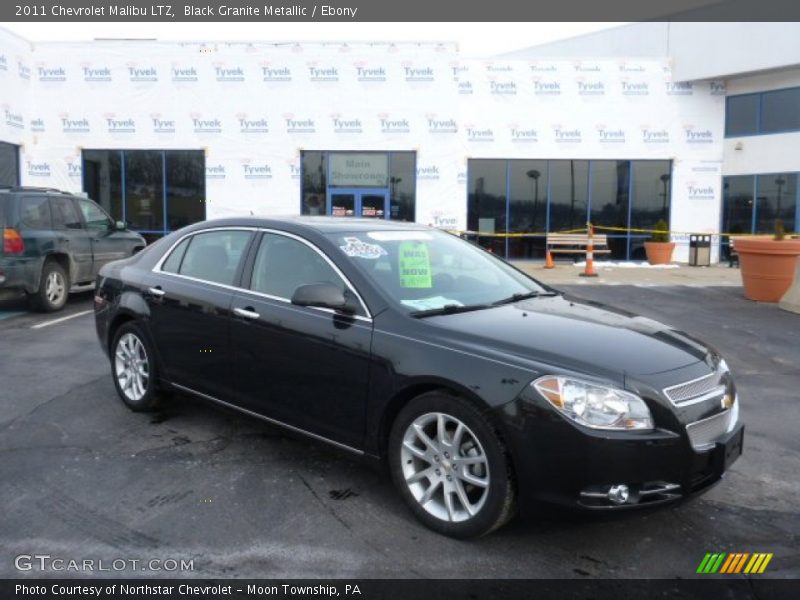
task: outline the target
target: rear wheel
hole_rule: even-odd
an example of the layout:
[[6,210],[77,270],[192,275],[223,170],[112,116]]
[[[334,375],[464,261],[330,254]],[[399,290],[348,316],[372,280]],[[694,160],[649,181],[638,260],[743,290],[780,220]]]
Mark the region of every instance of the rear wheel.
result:
[[389,444],[389,461],[393,479],[402,496],[419,520],[432,529],[452,537],[465,538],[483,535],[501,526],[513,517],[515,510],[515,492],[513,475],[505,447],[495,429],[484,413],[467,401],[444,393],[431,392],[414,399],[399,414],[392,427]]
[[156,385],[156,369],[153,351],[141,329],[134,321],[123,324],[117,331],[112,342],[111,366],[115,386],[122,401],[133,411],[147,411],[156,408],[158,401]]
[[33,302],[36,308],[44,312],[54,312],[62,309],[66,303],[70,285],[69,278],[64,268],[58,263],[52,260],[49,260],[45,262],[42,272],[39,289],[32,297]]

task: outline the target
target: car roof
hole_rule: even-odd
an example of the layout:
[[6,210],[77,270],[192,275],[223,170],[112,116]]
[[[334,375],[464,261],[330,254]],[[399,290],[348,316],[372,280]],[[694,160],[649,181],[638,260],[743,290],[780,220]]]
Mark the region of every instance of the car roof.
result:
[[215,219],[201,222],[191,226],[192,229],[233,226],[271,228],[293,228],[311,230],[322,234],[333,233],[344,233],[364,231],[392,231],[423,230],[430,229],[430,227],[415,223],[399,221],[389,221],[381,219],[311,216],[277,216],[275,217],[250,217]]

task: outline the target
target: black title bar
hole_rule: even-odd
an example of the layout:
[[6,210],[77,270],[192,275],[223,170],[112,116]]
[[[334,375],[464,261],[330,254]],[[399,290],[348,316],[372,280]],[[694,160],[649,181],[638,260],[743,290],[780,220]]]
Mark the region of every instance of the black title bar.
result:
[[235,600],[290,600],[333,598],[341,600],[404,600],[429,598],[456,599],[551,600],[660,598],[666,600],[714,600],[721,597],[730,600],[795,600],[800,590],[797,580],[737,577],[727,578],[703,578],[683,580],[618,580],[596,579],[552,580],[369,580],[284,580],[114,579],[38,579],[0,580],[0,598],[6,600],[32,598],[40,600],[84,600],[90,598],[105,600],[179,600],[214,600],[228,598]]
[[[100,22],[245,22],[250,21],[273,22],[301,21],[330,22],[457,22],[633,21],[656,20],[691,21],[800,21],[800,3],[794,0],[629,0],[333,0],[326,2],[298,0],[281,3],[257,0],[204,1],[196,0],[121,0],[32,0],[28,2],[3,0],[0,4],[0,21],[50,22],[75,21]],[[496,33],[487,30],[487,35]]]

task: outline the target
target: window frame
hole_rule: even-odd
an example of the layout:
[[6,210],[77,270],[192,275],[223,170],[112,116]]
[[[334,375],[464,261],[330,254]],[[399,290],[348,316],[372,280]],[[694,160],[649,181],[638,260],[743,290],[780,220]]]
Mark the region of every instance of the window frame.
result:
[[[228,226],[207,228],[189,232],[177,239],[159,259],[151,271],[157,273],[196,282],[208,284],[238,292],[250,294],[291,305],[291,299],[268,294],[249,289],[255,257],[254,252],[260,245],[264,233],[276,234],[291,238],[306,245],[316,252],[328,263],[358,300],[364,314],[354,314],[349,317],[363,321],[372,322],[372,315],[362,296],[349,279],[329,256],[312,242],[300,236],[281,230],[264,227]],[[171,254],[184,239],[203,233],[222,231],[249,231],[253,233],[242,256],[242,262],[236,269],[241,271],[234,281],[239,285],[229,285],[162,270],[163,265]],[[342,314],[332,309],[321,307],[301,307],[293,305],[297,308],[302,308],[334,314]],[[186,252],[180,261],[182,265]]]
[[48,201],[53,202],[63,200],[71,204],[78,219],[78,223],[79,227],[75,228],[57,226],[55,218],[56,214],[51,203],[50,205],[52,229],[56,231],[88,231],[85,225],[81,211],[74,197],[55,194],[51,195],[48,195]]
[[[109,232],[114,230],[114,226],[116,222],[99,204],[88,198],[78,197],[74,197],[74,199],[77,204],[79,213],[84,225],[84,229],[88,231],[101,231]],[[94,228],[89,225],[90,221],[88,221],[81,207],[82,202],[92,205],[107,217],[108,227],[104,229]]]
[[[52,208],[50,202],[50,197],[45,194],[25,194],[20,197],[18,209],[18,216],[17,220],[20,230],[47,231],[51,231],[55,229],[54,225]],[[24,203],[31,199],[38,199],[43,201],[47,205],[47,209],[49,216],[49,227],[43,228],[34,228],[24,223],[23,219]]]
[[[790,86],[786,87],[754,92],[750,92],[726,96],[725,109],[724,138],[728,139],[757,136],[782,134],[796,132],[800,132],[800,127],[770,131],[763,131],[762,125],[763,121],[763,97],[777,93],[796,90],[800,90],[800,86]],[[747,97],[752,96],[757,97],[756,130],[754,133],[749,133],[730,135],[727,133],[728,125],[728,104],[731,98],[736,98]]]

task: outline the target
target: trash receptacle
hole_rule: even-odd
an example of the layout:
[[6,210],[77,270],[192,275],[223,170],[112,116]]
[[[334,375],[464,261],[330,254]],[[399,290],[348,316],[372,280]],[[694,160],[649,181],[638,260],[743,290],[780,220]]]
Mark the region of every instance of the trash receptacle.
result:
[[689,266],[710,266],[711,260],[711,235],[707,235],[691,234],[689,242]]

